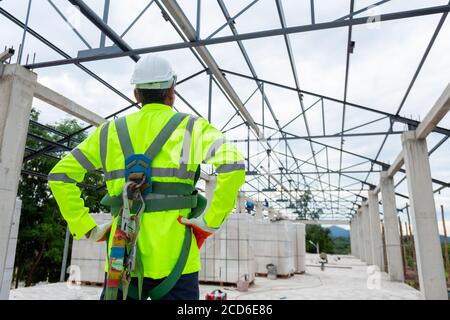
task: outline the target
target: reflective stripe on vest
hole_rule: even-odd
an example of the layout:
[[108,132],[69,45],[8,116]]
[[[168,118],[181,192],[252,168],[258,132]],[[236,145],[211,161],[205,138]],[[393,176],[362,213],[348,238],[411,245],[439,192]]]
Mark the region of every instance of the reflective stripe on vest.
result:
[[108,138],[108,134],[110,122],[108,122],[101,128],[100,135],[100,153],[101,157],[102,165],[105,175],[105,180],[106,178],[107,171],[106,166],[107,146]]
[[75,183],[77,182],[73,179],[67,176],[67,174],[63,173],[51,173],[49,174],[48,175],[48,181],[64,182],[69,183]]
[[235,171],[241,170],[245,170],[245,162],[242,160],[235,163],[225,164],[224,164],[217,168],[216,172],[219,174],[232,172]]
[[71,154],[86,171],[95,171],[96,168],[95,167],[92,163],[83,153],[80,149],[76,148],[72,150]]
[[227,142],[225,138],[219,138],[215,141],[214,141],[207,152],[204,162],[205,163],[207,163],[210,159],[214,157],[215,154],[220,147]]

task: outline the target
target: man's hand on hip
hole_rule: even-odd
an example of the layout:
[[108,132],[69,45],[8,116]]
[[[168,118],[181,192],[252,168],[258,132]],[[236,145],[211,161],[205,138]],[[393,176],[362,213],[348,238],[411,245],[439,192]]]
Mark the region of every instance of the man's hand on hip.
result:
[[199,249],[201,248],[205,240],[214,233],[217,229],[211,228],[206,225],[203,218],[199,218],[189,219],[180,216],[179,215],[178,220],[181,224],[191,227],[195,236],[197,241],[197,245]]
[[110,231],[113,221],[104,224],[98,225],[89,231],[86,235],[87,239],[91,241],[96,242],[100,242],[105,241],[106,237]]

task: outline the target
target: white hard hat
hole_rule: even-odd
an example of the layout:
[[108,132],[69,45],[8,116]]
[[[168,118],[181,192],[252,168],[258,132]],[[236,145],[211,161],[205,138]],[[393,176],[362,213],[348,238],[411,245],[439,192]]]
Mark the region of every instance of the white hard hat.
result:
[[131,84],[133,84],[139,89],[166,89],[171,88],[176,80],[176,75],[173,70],[169,63],[164,59],[156,55],[152,55],[148,54],[141,57],[136,64],[131,80]]

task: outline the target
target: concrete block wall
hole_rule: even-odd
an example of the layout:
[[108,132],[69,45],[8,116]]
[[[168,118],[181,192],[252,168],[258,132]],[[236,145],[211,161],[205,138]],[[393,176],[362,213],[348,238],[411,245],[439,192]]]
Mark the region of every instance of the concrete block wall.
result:
[[277,268],[278,275],[288,275],[294,273],[296,269],[295,264],[295,253],[294,248],[295,230],[292,222],[286,221],[268,222],[270,221],[255,221],[254,226],[252,229],[252,237],[254,244],[256,268],[256,272],[264,274],[268,272],[266,266],[269,264],[274,264]]
[[[106,242],[95,243],[84,238],[80,240],[74,240],[72,245],[71,266],[78,266],[80,270],[80,281],[102,283],[104,282],[104,266],[107,258],[106,247]],[[109,221],[113,218],[109,213],[105,214],[91,214],[97,223],[98,224],[102,224]]]
[[[266,265],[270,263],[277,265],[278,275],[287,275],[295,272],[302,273],[305,267],[305,255],[304,224],[294,224],[289,221],[281,221],[273,222],[257,220],[246,213],[238,214],[230,214],[219,231],[207,239],[200,253],[202,266],[199,276],[200,281],[231,283],[236,283],[240,280],[254,281],[256,273],[267,273]],[[85,239],[78,241],[74,241],[72,247],[71,265],[79,266],[80,272],[80,281],[102,283],[104,279],[104,266],[106,259],[106,243],[93,243]],[[98,224],[102,224],[111,219],[110,214],[92,214]]]
[[201,251],[201,258],[202,268],[199,275],[200,281],[206,281],[232,283],[236,283],[240,280],[246,280],[250,282],[254,281],[255,267],[254,251],[250,232],[254,219],[246,213],[239,213],[237,214],[231,214],[227,219],[221,229],[212,236],[207,239]]

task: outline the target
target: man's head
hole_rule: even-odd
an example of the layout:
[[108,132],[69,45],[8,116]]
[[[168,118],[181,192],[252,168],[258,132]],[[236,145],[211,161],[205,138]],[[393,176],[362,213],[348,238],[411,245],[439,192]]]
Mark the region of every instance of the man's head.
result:
[[172,106],[175,99],[175,93],[176,75],[168,62],[164,59],[155,55],[144,55],[137,63],[132,76],[131,83],[135,85],[134,93],[137,101],[143,105],[151,103],[160,103]]
[[175,98],[175,84],[171,88],[167,89],[142,89],[134,88],[134,94],[137,102],[143,105],[154,103],[158,103],[173,106]]

